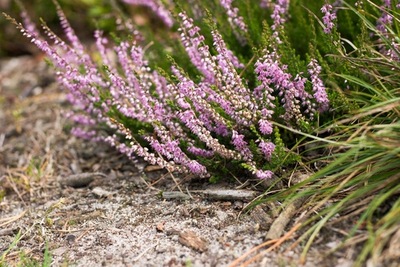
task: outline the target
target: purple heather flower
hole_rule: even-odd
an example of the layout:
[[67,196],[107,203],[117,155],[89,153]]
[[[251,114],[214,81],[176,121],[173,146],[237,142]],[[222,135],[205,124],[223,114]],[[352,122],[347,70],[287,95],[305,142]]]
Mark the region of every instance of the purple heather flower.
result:
[[32,21],[30,17],[25,9],[23,5],[20,5],[20,7],[22,10],[21,14],[20,15],[23,20],[23,24],[27,32],[28,32],[35,36],[39,37],[40,35],[40,34],[36,26]]
[[[282,117],[287,121],[292,120],[299,121],[300,119],[304,119],[301,110],[301,106],[309,108],[310,103],[309,99],[310,95],[305,91],[304,87],[305,79],[297,75],[292,82],[292,75],[286,71],[288,66],[279,64],[279,57],[275,51],[271,53],[266,49],[264,56],[257,61],[255,65],[255,71],[258,76],[257,77],[261,84],[255,91],[256,94],[262,94],[262,101],[266,110],[265,114],[272,114],[272,110],[273,106],[271,101],[273,100],[272,93],[273,91],[277,91],[279,96],[282,97],[282,102],[285,109],[285,113]],[[269,115],[263,116],[262,120],[267,120]]]
[[199,27],[195,26],[192,19],[187,16],[183,11],[178,15],[181,19],[181,26],[178,30],[180,33],[181,40],[184,47],[191,60],[192,64],[203,74],[207,82],[213,83],[215,79],[215,75],[214,71],[215,67],[215,64],[209,51],[209,47],[204,43],[205,38],[198,32],[200,31]]
[[[111,68],[113,65],[109,59],[109,55],[111,52],[110,50],[106,48],[106,46],[108,43],[108,39],[103,37],[103,32],[98,30],[96,31],[95,31],[94,35],[96,42],[96,47],[98,52],[99,52],[103,62],[103,64],[109,68]],[[115,71],[113,68],[112,71]]]
[[[384,0],[382,5],[380,8],[382,12],[381,16],[377,21],[377,29],[385,38],[389,39],[391,43],[390,47],[387,47],[381,39],[380,41],[379,48],[379,52],[387,56],[392,60],[399,61],[400,48],[398,43],[388,29],[392,27],[393,23],[393,16],[387,11],[391,9],[391,0]],[[396,8],[400,8],[400,4],[396,4]]]
[[323,19],[323,24],[325,25],[324,32],[327,34],[331,33],[331,32],[335,25],[333,21],[337,18],[336,15],[336,13],[333,9],[332,5],[328,4],[325,4],[321,9],[321,11],[324,15],[322,19]]
[[229,70],[230,64],[231,64],[236,68],[244,68],[244,64],[240,62],[238,58],[234,55],[232,51],[228,49],[224,41],[218,31],[212,31],[212,34],[214,42],[214,46],[216,49],[218,53],[215,57],[218,62],[221,69],[225,75]]
[[174,161],[167,161],[161,157],[157,156],[153,153],[151,153],[147,147],[142,147],[140,143],[136,141],[136,139],[132,136],[131,132],[120,123],[115,123],[110,121],[110,126],[117,126],[121,134],[125,135],[126,139],[131,141],[129,144],[129,146],[123,143],[120,143],[116,134],[109,136],[105,137],[103,140],[112,146],[117,148],[120,152],[126,155],[131,159],[134,159],[136,155],[143,158],[144,160],[153,165],[158,165],[163,168],[165,168],[171,171],[187,172],[187,167],[175,165]]
[[[242,81],[235,68],[236,67],[244,67],[227,47],[219,33],[215,31],[212,32],[215,47],[218,53],[216,56],[212,56],[209,51],[209,47],[203,43],[204,37],[198,34],[199,28],[193,25],[193,20],[187,17],[185,13],[178,14],[182,18],[181,39],[192,62],[203,74],[205,79],[197,85],[192,82],[187,83],[187,78],[179,78],[182,82],[179,83],[179,92],[189,98],[198,112],[206,114],[200,118],[209,131],[219,131],[224,124],[224,119],[216,113],[209,103],[205,102],[205,96],[209,102],[213,102],[219,104],[223,110],[237,122],[243,125],[249,125],[253,112],[248,109],[253,106],[250,100],[250,93],[248,88],[243,85]],[[210,118],[217,126],[213,129],[206,118]],[[176,74],[177,77],[183,76]],[[215,83],[217,86],[212,88]],[[181,96],[176,97],[181,98]]]
[[273,14],[271,16],[272,20],[273,18],[274,23],[271,28],[275,31],[277,31],[280,26],[283,25],[286,20],[285,17],[287,15],[289,7],[289,0],[277,0],[274,6]]
[[275,148],[275,144],[274,144],[271,142],[266,142],[262,141],[259,143],[259,147],[262,152],[267,160],[270,161],[271,159],[272,153],[274,152]]
[[227,49],[226,45],[221,36],[217,31],[212,31],[214,42],[214,46],[218,53],[214,58],[217,63],[218,61],[218,69],[216,69],[216,79],[219,86],[217,87],[222,90],[218,93],[227,96],[224,98],[228,99],[234,112],[229,112],[225,110],[236,122],[242,125],[250,125],[253,119],[254,109],[255,109],[254,102],[251,98],[251,94],[249,88],[244,85],[242,80],[235,68],[235,65],[241,67],[238,60],[229,49]]
[[274,69],[276,69],[280,66],[277,66],[277,62],[273,60],[274,53],[271,56],[267,50],[264,57],[259,59],[255,64],[255,72],[257,75],[257,80],[262,83],[254,90],[254,92],[256,99],[260,99],[265,113],[263,117],[266,119],[270,117],[273,113],[272,109],[276,106],[271,102],[276,98],[272,95],[274,91],[272,87],[274,83],[273,77],[275,72]]
[[72,121],[73,121],[79,124],[84,125],[94,125],[96,124],[96,120],[91,117],[87,115],[81,114],[77,114],[73,113],[71,117]]
[[259,125],[259,129],[261,133],[265,135],[269,135],[271,134],[273,130],[272,123],[267,120],[263,119],[260,119],[258,123]]
[[386,51],[382,49],[382,53],[383,52],[392,60],[396,61],[400,61],[399,54],[400,56],[400,48],[399,43],[394,40],[392,40],[391,43],[391,48],[387,49]]
[[205,167],[196,161],[189,159],[185,153],[180,149],[178,140],[171,140],[169,132],[162,127],[160,128],[156,129],[157,133],[162,140],[163,143],[159,142],[158,140],[153,137],[145,137],[150,143],[153,149],[170,160],[173,160],[175,163],[180,164],[187,168],[190,172],[201,177],[207,177],[207,171]]
[[230,49],[227,48],[225,43],[220,34],[216,31],[212,31],[213,38],[214,42],[214,45],[218,53],[215,57],[218,62],[219,66],[225,74],[230,71],[230,66],[229,65],[231,64],[236,68],[240,69],[245,67],[233,53]]
[[308,66],[308,72],[310,75],[314,95],[313,95],[316,102],[318,103],[319,107],[318,111],[326,111],[329,107],[329,100],[326,91],[326,89],[322,81],[319,76],[321,71],[321,67],[315,59],[312,59]]
[[377,29],[382,33],[387,33],[387,28],[385,27],[390,27],[393,23],[393,18],[391,14],[386,11],[386,9],[390,9],[391,7],[391,0],[383,0],[383,3],[381,7],[382,12],[381,16],[378,20],[377,25]]
[[[98,93],[90,84],[91,80],[84,75],[80,74],[78,70],[74,65],[79,64],[84,64],[85,67],[89,74],[92,74],[91,68],[93,64],[88,57],[80,55],[85,51],[78,52],[68,46],[45,26],[43,26],[50,40],[54,43],[51,45],[39,35],[35,28],[29,26],[25,29],[19,24],[20,31],[27,37],[53,61],[55,66],[59,69],[56,74],[59,82],[67,88],[69,89],[69,99],[79,108],[84,110],[89,113],[94,112],[94,107],[90,103],[91,100],[98,100]],[[68,24],[64,23],[65,31],[69,32],[71,38],[72,31],[67,30]],[[81,85],[85,90],[80,90]],[[25,19],[28,24],[30,20]],[[75,44],[78,48],[79,48],[79,44]]]
[[273,26],[272,24],[271,28],[273,31],[273,36],[278,44],[282,42],[281,41],[279,37],[279,32],[286,20],[286,17],[288,13],[289,5],[289,0],[276,0],[274,7],[273,13],[272,13],[271,17],[273,20]]
[[210,157],[214,156],[214,152],[209,150],[203,149],[194,146],[190,146],[187,148],[188,152],[189,152],[194,155],[197,156],[208,158],[212,158]]
[[219,135],[225,137],[229,135],[228,127],[225,125],[221,123],[216,122],[216,126],[214,128],[214,132]]
[[205,167],[198,162],[194,160],[192,160],[188,162],[187,167],[188,167],[190,172],[201,177],[205,177],[209,176]]
[[220,0],[220,3],[222,7],[226,10],[230,24],[235,27],[236,27],[242,31],[245,32],[247,32],[247,26],[244,21],[243,17],[242,17],[238,15],[239,9],[235,7],[232,7],[232,1],[234,0]]
[[[254,90],[250,90],[236,69],[245,67],[227,46],[217,31],[212,32],[216,54],[212,55],[199,29],[185,13],[180,13],[181,22],[180,35],[183,44],[193,64],[205,77],[199,82],[195,82],[176,66],[172,66],[172,72],[178,82],[174,83],[155,71],[151,70],[144,56],[144,50],[134,42],[120,42],[116,45],[110,45],[99,30],[95,35],[97,48],[102,62],[93,60],[78,39],[62,12],[59,11],[60,20],[69,41],[68,45],[45,27],[49,42],[41,38],[31,26],[28,30],[21,29],[25,35],[44,51],[58,69],[58,80],[68,91],[68,98],[75,107],[72,119],[82,125],[95,125],[101,123],[106,125],[116,133],[108,137],[94,131],[87,131],[83,128],[75,127],[72,132],[78,136],[107,142],[132,159],[137,155],[143,158],[151,164],[155,164],[173,171],[190,172],[203,177],[208,175],[206,167],[189,157],[189,152],[195,156],[211,157],[217,155],[227,159],[241,160],[250,166],[253,173],[262,180],[272,178],[272,172],[256,169],[256,163],[252,161],[253,155],[245,136],[232,129],[234,124],[240,129],[246,131],[249,126],[259,126],[261,134],[272,134],[271,118],[274,106],[274,90],[282,92],[284,108],[290,109],[288,102],[297,100],[295,108],[304,102],[306,95],[304,91],[304,79],[299,77],[293,79],[286,71],[286,66],[281,67],[277,56],[266,57],[258,61],[256,73],[261,84]],[[151,146],[150,150],[137,141],[131,131],[110,116],[119,115],[151,125],[154,131],[141,137]],[[273,144],[265,142],[258,146],[268,160],[273,152]],[[226,148],[220,141],[220,136],[231,137],[232,149]],[[234,10],[229,15],[237,16],[237,9],[231,7],[231,0],[220,2]],[[180,147],[181,142],[188,144],[187,155]],[[286,10],[288,1],[278,1]],[[122,134],[126,143],[120,143]],[[101,64],[107,66],[104,70],[100,69]],[[241,23],[239,18],[232,23]],[[170,101],[174,101],[177,105],[170,105]],[[216,111],[221,108],[224,114]]]
[[237,131],[233,130],[232,133],[232,143],[235,147],[237,151],[239,151],[242,156],[244,160],[248,161],[252,159],[253,157],[253,155],[248,146],[248,144],[244,139],[245,136],[241,134],[240,135]]
[[177,68],[173,66],[172,71],[179,80],[176,86],[170,85],[171,91],[175,91],[176,95],[175,98],[178,105],[184,110],[190,109],[191,107],[190,102],[194,108],[199,114],[198,118],[206,128],[210,131],[222,130],[220,125],[226,125],[226,120],[219,114],[215,110],[206,99],[206,90],[205,83],[202,83],[199,85],[195,83],[190,79],[181,73]]
[[296,87],[296,92],[295,97],[301,101],[301,105],[305,108],[304,114],[308,114],[312,115],[314,112],[311,101],[312,96],[305,89],[305,84],[307,80],[306,78],[302,77],[298,74],[297,74],[293,82],[295,89]]
[[60,20],[60,23],[63,29],[66,36],[72,45],[74,49],[80,56],[85,57],[88,59],[89,57],[84,48],[78,37],[76,35],[73,29],[70,25],[63,11],[59,5],[56,1],[53,2],[56,4],[57,12],[58,16]]
[[257,170],[255,173],[256,177],[262,180],[272,179],[271,178],[273,177],[273,172],[272,172],[268,170],[265,171],[261,170]]
[[207,147],[217,154],[218,154],[225,158],[231,158],[236,157],[235,153],[229,150],[223,145],[219,143],[218,139],[212,137],[210,131],[205,128],[203,124],[200,120],[196,118],[194,112],[191,110],[184,110],[186,111],[179,112],[177,116],[190,130],[193,133],[198,137],[200,141],[204,142]]
[[93,130],[89,131],[85,130],[80,127],[73,127],[71,130],[71,134],[79,138],[88,140],[92,140],[96,135],[97,134],[96,131]]

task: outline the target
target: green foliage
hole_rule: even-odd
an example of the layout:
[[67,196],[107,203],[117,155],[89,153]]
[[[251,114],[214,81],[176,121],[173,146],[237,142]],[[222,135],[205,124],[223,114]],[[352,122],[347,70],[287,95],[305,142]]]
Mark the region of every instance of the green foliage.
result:
[[[390,239],[398,229],[400,222],[400,177],[399,173],[400,159],[400,79],[397,74],[400,66],[399,61],[390,59],[387,54],[375,46],[379,39],[391,39],[390,35],[383,34],[374,26],[379,13],[373,2],[367,1],[362,9],[347,5],[347,16],[358,20],[356,25],[360,25],[362,41],[357,41],[353,38],[348,43],[353,49],[352,54],[344,54],[336,58],[346,66],[345,72],[332,71],[336,81],[344,80],[347,88],[345,98],[341,92],[336,91],[334,96],[330,96],[331,101],[337,101],[336,106],[352,104],[353,108],[348,110],[341,108],[343,112],[338,119],[328,121],[326,129],[335,129],[334,133],[321,140],[329,142],[329,149],[334,154],[321,156],[315,161],[328,160],[330,163],[306,180],[267,198],[263,201],[282,200],[285,205],[305,196],[308,200],[302,210],[306,214],[302,221],[306,229],[295,242],[304,241],[303,261],[317,236],[325,227],[334,227],[346,218],[351,218],[354,224],[353,229],[346,235],[338,248],[347,248],[361,245],[362,251],[358,255],[354,266],[363,266],[369,258],[372,265],[394,263],[398,259],[384,258],[385,251],[389,245]],[[399,13],[392,10],[393,26],[389,27],[393,33],[393,37],[398,38]],[[366,38],[368,29],[376,34],[375,38]],[[387,42],[386,48],[399,49]],[[336,145],[330,141],[341,141]],[[359,238],[366,238],[364,242]]]
[[36,259],[27,254],[23,250],[19,251],[17,260],[13,260],[12,266],[9,262],[8,263],[7,257],[11,251],[15,250],[16,247],[23,237],[23,233],[22,235],[20,230],[16,235],[13,241],[9,246],[7,250],[2,253],[0,259],[0,266],[3,267],[13,266],[40,267],[47,267],[51,266],[52,258],[52,257],[47,244],[46,243],[45,249],[43,255],[43,259],[41,260]]
[[299,155],[298,155],[291,151],[288,151],[279,131],[279,127],[275,127],[274,130],[273,137],[273,141],[276,147],[274,152],[272,155],[271,161],[266,164],[268,170],[269,169],[275,170],[282,166],[287,166],[294,163],[298,162],[300,159]]

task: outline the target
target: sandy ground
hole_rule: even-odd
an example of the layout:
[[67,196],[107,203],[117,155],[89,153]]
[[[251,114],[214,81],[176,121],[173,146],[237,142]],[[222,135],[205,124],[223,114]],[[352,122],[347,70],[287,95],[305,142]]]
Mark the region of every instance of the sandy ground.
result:
[[[227,266],[252,248],[266,241],[265,236],[275,218],[269,205],[260,206],[251,213],[241,212],[250,200],[230,198],[217,200],[194,191],[235,189],[239,184],[224,183],[211,186],[205,181],[188,181],[183,177],[175,176],[184,194],[170,195],[178,190],[177,185],[169,174],[159,170],[152,170],[141,163],[133,163],[104,145],[84,142],[68,135],[69,123],[62,117],[68,108],[63,92],[58,89],[51,72],[40,57],[22,57],[1,61],[0,67],[0,252],[5,264],[13,266],[21,262],[21,256],[42,261],[45,250],[51,253],[52,266]],[[305,266],[350,266],[357,251],[348,250],[325,257],[327,251],[338,244],[339,231],[330,231],[318,238],[306,261]],[[264,253],[247,266],[298,266],[302,245],[287,251],[288,245],[284,243],[274,250]],[[297,214],[286,231],[294,225]],[[243,190],[256,190],[250,185]],[[288,241],[294,241],[289,235]]]

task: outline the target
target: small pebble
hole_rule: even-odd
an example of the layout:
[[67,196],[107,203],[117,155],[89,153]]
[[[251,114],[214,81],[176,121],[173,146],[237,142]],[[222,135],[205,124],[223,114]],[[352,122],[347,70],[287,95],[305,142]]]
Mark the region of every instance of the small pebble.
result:
[[66,239],[69,244],[71,244],[75,242],[76,238],[76,236],[72,234],[70,234],[66,236]]
[[68,186],[75,188],[80,188],[88,186],[94,179],[97,176],[101,176],[106,177],[106,175],[102,173],[94,172],[96,173],[83,173],[71,175],[61,179],[59,181],[61,185]]

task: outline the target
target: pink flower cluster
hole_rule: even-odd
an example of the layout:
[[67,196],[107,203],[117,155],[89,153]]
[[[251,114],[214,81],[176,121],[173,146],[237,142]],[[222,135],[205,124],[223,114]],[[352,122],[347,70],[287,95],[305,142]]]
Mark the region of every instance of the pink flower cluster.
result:
[[264,133],[272,132],[272,128],[268,126],[267,122],[271,117],[276,104],[272,103],[275,99],[274,92],[276,92],[281,99],[282,104],[285,109],[285,112],[282,117],[288,122],[292,121],[297,122],[306,120],[303,114],[308,114],[312,115],[314,111],[312,107],[311,96],[305,89],[305,85],[306,79],[298,75],[293,79],[292,75],[287,72],[287,65],[280,65],[280,59],[276,52],[271,52],[265,50],[264,56],[257,61],[255,65],[255,69],[260,85],[255,89],[254,93],[263,100],[263,108],[260,112],[263,114],[262,123],[260,126],[260,131]]
[[384,0],[382,6],[381,5],[382,12],[381,17],[378,19],[377,24],[377,28],[380,32],[385,33],[387,33],[387,28],[385,27],[390,27],[393,23],[393,16],[389,13],[388,13],[386,9],[390,9],[391,7],[391,0]]
[[332,5],[328,4],[325,4],[321,9],[321,11],[324,15],[322,19],[323,19],[323,24],[325,25],[324,32],[327,34],[331,33],[331,32],[335,25],[334,22],[336,19],[336,13],[333,9]]
[[[282,117],[288,123],[305,121],[307,114],[311,119],[315,112],[314,105],[318,104],[320,112],[326,110],[329,103],[322,81],[319,77],[321,69],[314,59],[309,66],[310,81],[312,84],[313,96],[305,90],[305,85],[308,79],[297,75],[293,77],[288,71],[286,65],[280,63],[280,58],[276,51],[271,52],[265,49],[262,57],[255,62],[254,69],[258,84],[255,88],[251,88],[238,72],[245,66],[223,40],[222,35],[216,30],[211,31],[213,44],[207,45],[199,27],[183,12],[178,15],[180,39],[192,63],[201,74],[201,78],[194,80],[177,65],[172,63],[170,77],[151,69],[145,57],[145,50],[134,41],[122,41],[117,44],[111,44],[99,30],[95,34],[97,51],[100,55],[102,62],[95,61],[79,40],[58,6],[59,17],[70,45],[68,45],[45,27],[49,42],[41,37],[36,29],[25,14],[25,27],[19,25],[20,30],[37,45],[55,64],[58,70],[58,80],[68,91],[69,99],[75,108],[70,118],[82,126],[73,129],[73,134],[98,141],[105,141],[132,159],[136,156],[142,157],[151,164],[156,164],[171,171],[188,172],[200,177],[206,177],[210,174],[201,159],[217,157],[227,160],[241,161],[253,175],[261,179],[269,179],[274,175],[254,160],[262,154],[264,163],[272,160],[275,146],[272,142],[274,111],[277,105],[282,106],[285,111]],[[289,1],[278,0],[274,10],[275,30],[283,24]],[[232,1],[220,1],[235,25],[244,31],[237,9],[231,7]],[[137,122],[150,128],[149,132],[142,132],[123,124],[123,121]],[[115,132],[107,136],[100,128],[106,126]],[[256,140],[250,140],[250,132],[255,132]],[[124,1],[138,4],[146,1]],[[156,2],[151,0],[151,8]]]
[[[382,38],[379,38],[382,44],[379,44],[380,52],[383,54],[388,56],[391,60],[398,61],[400,60],[400,48],[399,43],[397,39],[388,29],[392,27],[393,23],[393,15],[388,11],[392,10],[392,0],[383,0],[383,4],[380,6],[381,12],[381,16],[378,18],[376,27],[382,36],[390,41],[390,45],[385,45],[385,41],[382,40]],[[396,4],[396,9],[400,8],[400,4]]]
[[285,16],[287,15],[289,7],[289,0],[276,0],[276,2],[274,6],[273,15],[272,13],[271,17],[275,23],[271,26],[272,30],[276,31],[278,30],[280,26],[284,24],[286,20]]
[[315,100],[319,106],[318,110],[321,112],[326,111],[329,107],[329,100],[327,94],[326,89],[320,77],[321,70],[321,66],[319,66],[317,61],[314,59],[312,59],[308,66],[309,67],[308,71],[310,75],[314,95],[313,95]]
[[239,9],[235,7],[232,7],[232,4],[233,0],[220,0],[220,3],[222,7],[226,10],[230,24],[235,28],[237,28],[242,31],[245,32],[247,32],[247,26],[244,21],[243,17],[242,17],[238,15]]
[[279,33],[281,30],[286,20],[286,16],[288,15],[289,4],[289,0],[276,0],[271,18],[273,19],[273,26],[272,24],[271,28],[273,31],[273,36],[278,44],[281,43],[280,36],[279,38]]

